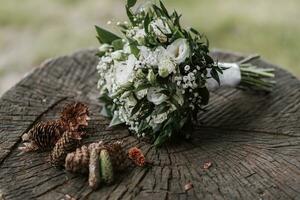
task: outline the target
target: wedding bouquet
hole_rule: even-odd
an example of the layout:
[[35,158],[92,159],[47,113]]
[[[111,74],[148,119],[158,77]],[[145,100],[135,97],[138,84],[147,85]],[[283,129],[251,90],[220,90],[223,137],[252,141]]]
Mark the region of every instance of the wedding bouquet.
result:
[[245,60],[239,63],[226,63],[216,62],[209,54],[209,43],[206,37],[193,28],[185,29],[181,26],[180,21],[181,16],[175,11],[170,15],[163,3],[153,4],[149,2],[144,4],[133,11],[136,6],[137,0],[127,0],[126,11],[130,22],[118,22],[117,24],[124,37],[118,36],[102,28],[96,26],[98,40],[101,44],[98,54],[100,58],[97,68],[100,78],[98,84],[101,96],[100,98],[105,104],[102,111],[103,115],[112,118],[110,126],[125,123],[137,137],[148,137],[152,139],[155,145],[160,145],[173,136],[181,133],[182,128],[188,123],[196,119],[197,114],[209,101],[209,91],[221,86],[228,86],[249,88],[260,90],[270,91],[274,85],[273,76],[273,69],[261,69],[254,66]]

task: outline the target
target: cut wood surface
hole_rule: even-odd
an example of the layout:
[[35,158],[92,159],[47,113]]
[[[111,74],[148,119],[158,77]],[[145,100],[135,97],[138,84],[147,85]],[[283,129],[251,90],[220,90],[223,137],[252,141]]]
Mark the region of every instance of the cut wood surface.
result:
[[[219,89],[212,94],[211,100],[206,112],[199,113],[199,123],[192,133],[192,140],[173,144],[169,144],[158,150],[145,142],[138,140],[130,134],[124,126],[108,130],[109,121],[100,115],[101,104],[98,100],[99,93],[96,86],[98,77],[96,67],[98,60],[95,54],[96,50],[84,50],[68,56],[61,57],[47,61],[28,75],[14,87],[2,96],[0,104],[0,199],[97,199],[242,199],[300,199],[300,81],[290,74],[263,60],[259,60],[254,63],[263,67],[275,67],[277,86],[271,94],[261,94],[233,89]],[[88,186],[87,177],[68,173],[61,169],[52,167],[48,162],[48,153],[30,153],[20,154],[18,148],[21,144],[21,136],[37,122],[41,120],[56,118],[63,105],[74,100],[83,101],[89,105],[92,119],[88,129],[89,137],[85,139],[86,144],[92,141],[104,140],[121,139],[125,141],[127,147],[138,146],[144,151],[148,160],[153,161],[153,166],[147,169],[139,168],[130,168],[118,176],[114,184],[110,186],[105,186],[96,191],[91,190]],[[223,52],[213,52],[212,55],[220,61],[236,61],[242,59],[240,55]],[[194,186],[186,192],[185,187],[189,182]],[[203,169],[206,162],[213,163],[208,169]]]

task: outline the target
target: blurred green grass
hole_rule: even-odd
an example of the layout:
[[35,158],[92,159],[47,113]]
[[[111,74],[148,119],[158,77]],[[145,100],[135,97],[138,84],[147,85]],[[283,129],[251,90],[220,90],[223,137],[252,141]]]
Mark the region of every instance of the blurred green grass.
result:
[[[94,47],[98,46],[93,26],[97,24],[115,30],[115,27],[108,27],[105,22],[111,19],[114,22],[126,19],[124,8],[125,0],[53,0],[49,1],[31,0],[22,1],[18,0],[1,0],[0,13],[0,86],[0,93],[18,80],[17,76],[8,77],[12,74],[23,74],[31,68],[48,58],[66,54],[81,48]],[[183,14],[182,20],[185,26],[193,26],[208,36],[212,48],[224,49],[241,52],[246,54],[257,53],[266,59],[285,68],[300,78],[300,38],[300,28],[299,24],[300,14],[300,0],[294,0],[254,0],[250,1],[242,0],[229,0],[225,1],[219,0],[164,0],[167,6]],[[10,83],[2,81],[9,79]]]

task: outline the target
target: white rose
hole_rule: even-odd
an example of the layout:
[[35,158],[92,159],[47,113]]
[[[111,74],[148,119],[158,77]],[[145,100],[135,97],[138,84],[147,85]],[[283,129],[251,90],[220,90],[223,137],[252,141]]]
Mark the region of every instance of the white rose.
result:
[[164,78],[166,77],[173,72],[175,72],[176,68],[176,67],[175,63],[171,60],[171,58],[168,54],[166,50],[162,47],[158,47],[156,52],[158,52],[158,67],[159,71],[158,71],[160,76]]
[[167,51],[169,54],[177,64],[179,64],[185,61],[190,55],[190,48],[187,40],[181,38],[174,41],[174,42],[167,47]]
[[115,63],[116,69],[115,74],[116,84],[118,84],[120,86],[125,84],[131,81],[132,81],[134,73],[134,68],[136,60],[137,60],[135,56],[131,54],[130,56],[129,54],[128,60],[125,62],[117,62]]
[[171,59],[167,57],[163,57],[159,62],[158,67],[159,71],[158,72],[160,76],[164,78],[168,76],[170,74],[174,72],[175,72],[176,67],[175,62],[174,64],[172,60],[171,62]]
[[152,87],[150,88],[149,89],[147,95],[147,100],[150,102],[155,103],[153,104],[158,105],[162,103],[168,99],[168,97],[164,94],[160,93],[161,89]]

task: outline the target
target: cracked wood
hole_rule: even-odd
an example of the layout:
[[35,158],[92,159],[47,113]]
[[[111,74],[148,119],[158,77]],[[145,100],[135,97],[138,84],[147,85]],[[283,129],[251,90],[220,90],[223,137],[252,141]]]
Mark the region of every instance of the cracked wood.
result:
[[[79,199],[261,199],[300,199],[300,81],[288,73],[263,60],[256,61],[257,66],[276,67],[277,85],[274,92],[266,95],[232,89],[221,89],[213,93],[207,111],[199,114],[199,123],[192,134],[192,140],[169,144],[160,149],[155,149],[150,145],[131,136],[125,127],[120,127],[112,129],[107,128],[110,121],[99,115],[102,104],[98,101],[97,78],[96,66],[98,61],[94,50],[84,50],[71,55],[49,60],[36,69],[3,96],[0,101],[0,199],[61,199],[69,196]],[[113,139],[121,139],[125,141],[127,147],[138,146],[144,151],[148,159],[153,160],[153,167],[145,169],[137,168],[131,168],[118,176],[115,184],[103,187],[96,191],[92,191],[88,186],[87,178],[76,174],[70,174],[61,169],[50,167],[48,153],[39,153],[21,154],[17,149],[21,144],[21,136],[39,120],[55,118],[64,104],[74,100],[81,100],[90,106],[92,120],[88,129],[89,136],[85,141],[86,143],[102,139],[106,141]],[[213,56],[220,61],[236,61],[243,58],[239,55],[223,52],[212,52]],[[184,187],[189,181],[194,187],[186,192]],[[203,169],[203,164],[208,161],[213,165],[208,169]]]

